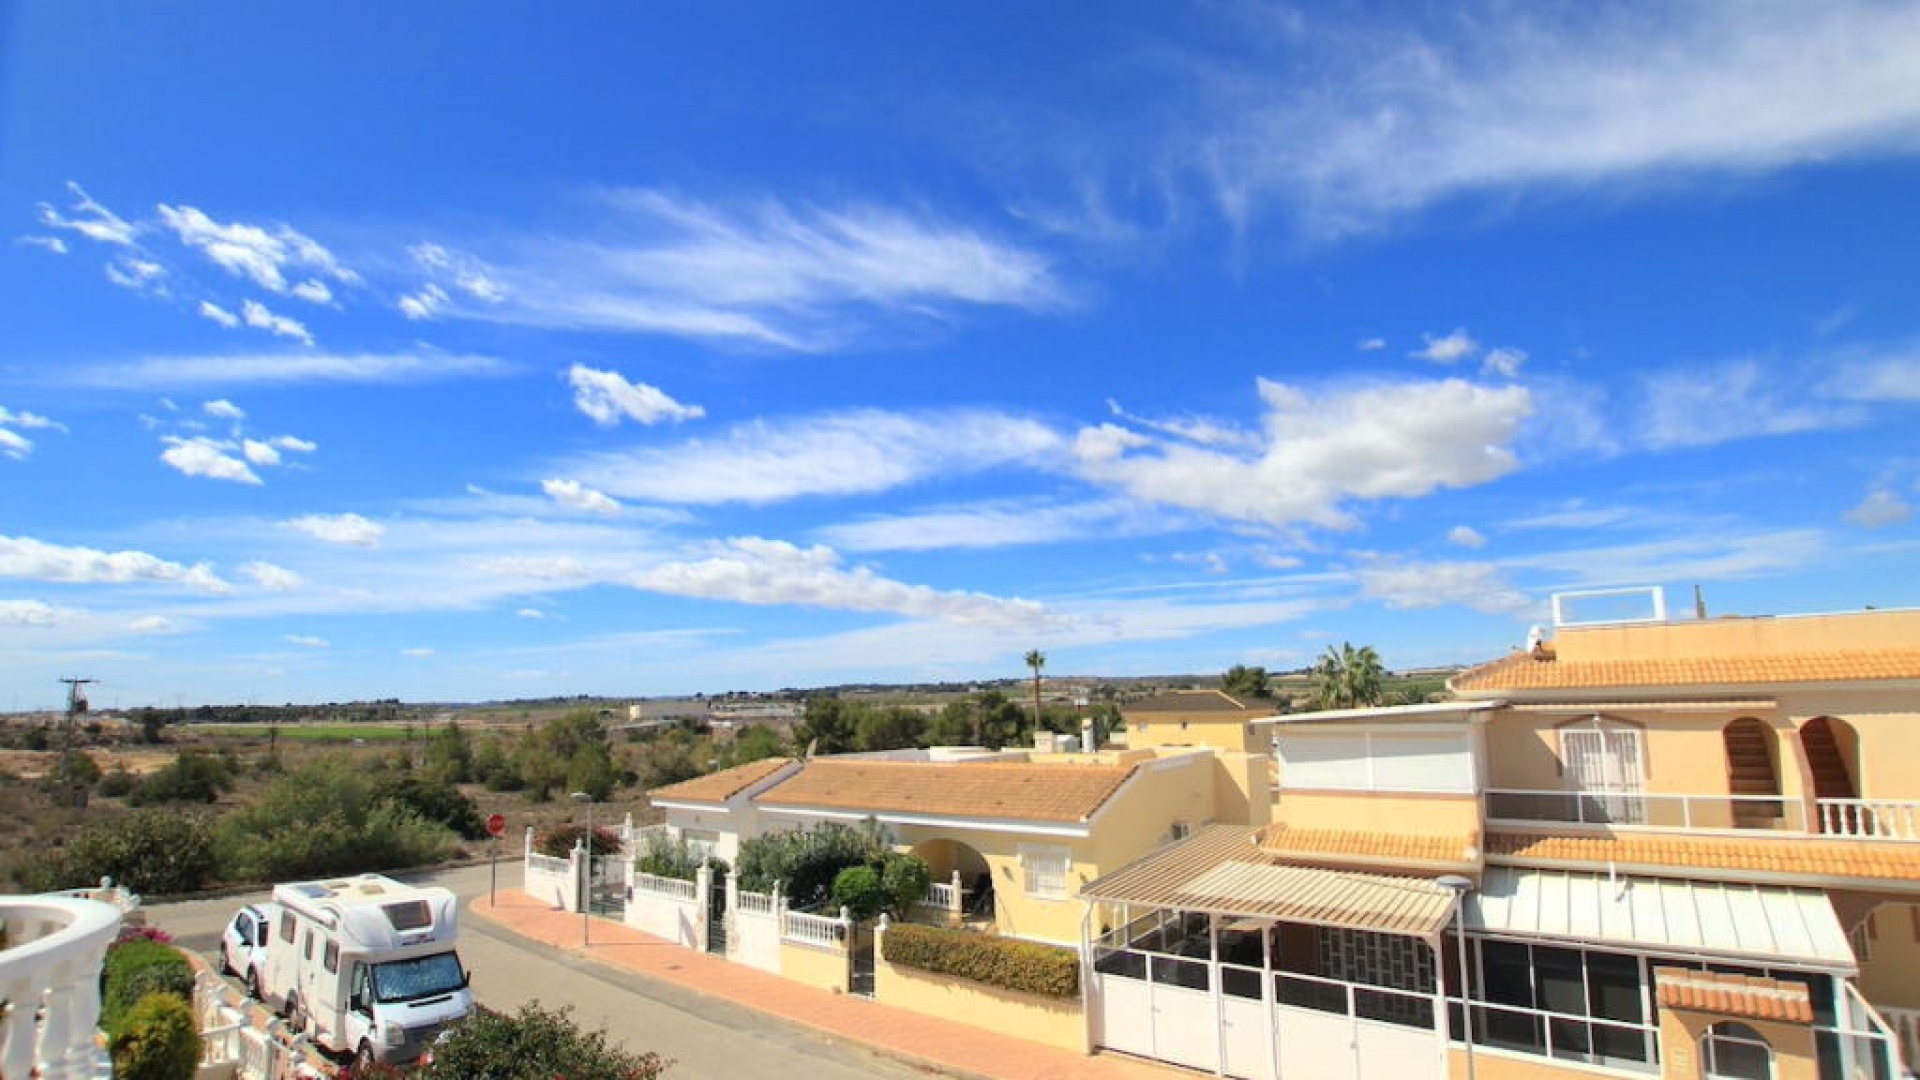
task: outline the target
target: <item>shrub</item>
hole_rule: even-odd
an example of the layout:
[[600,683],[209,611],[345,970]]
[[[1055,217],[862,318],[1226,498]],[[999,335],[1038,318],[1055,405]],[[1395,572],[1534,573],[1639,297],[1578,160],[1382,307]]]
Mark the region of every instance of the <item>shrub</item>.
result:
[[897,919],[906,918],[928,893],[931,882],[930,867],[918,856],[890,852],[883,859],[880,866],[881,886],[885,896],[885,909]]
[[767,893],[778,880],[796,908],[808,909],[828,901],[833,883],[841,870],[878,861],[886,855],[888,842],[884,829],[873,827],[857,830],[841,823],[826,823],[807,830],[771,833],[741,841],[738,863],[740,888]]
[[171,993],[155,992],[144,996],[129,1010],[121,1027],[110,1036],[109,1046],[113,1062],[113,1075],[121,1080],[190,1080],[195,1075],[201,1053],[201,1040],[189,1001]]
[[1079,995],[1079,957],[1073,949],[1009,939],[970,931],[898,923],[888,929],[883,938],[883,956],[889,963],[962,978],[999,988],[1044,996],[1067,998]]
[[428,821],[388,796],[348,758],[330,758],[312,762],[269,783],[255,805],[231,813],[219,824],[218,847],[224,872],[233,880],[285,880],[425,864],[440,859],[452,850],[456,839],[444,826]]
[[128,795],[129,802],[136,806],[175,802],[192,802],[211,803],[217,801],[220,793],[231,785],[231,773],[226,763],[220,758],[197,751],[183,749],[177,754],[175,761],[139,781]]
[[[557,858],[565,858],[584,838],[586,831],[585,825],[574,823],[562,823],[536,836],[536,851]],[[607,827],[596,825],[593,830],[593,855],[597,859],[619,855],[625,848],[619,835]]]
[[635,1054],[608,1045],[605,1031],[582,1032],[572,1021],[569,1009],[545,1010],[531,1002],[512,1015],[477,1011],[458,1024],[444,1041],[434,1047],[433,1061],[414,1074],[420,1080],[554,1080],[655,1080],[670,1064],[653,1053]]
[[110,947],[102,969],[102,1000],[100,1026],[111,1034],[119,1032],[125,1023],[130,1022],[135,1005],[151,994],[172,994],[188,1001],[192,998],[194,979],[193,970],[185,956],[172,946],[151,940],[133,939]]
[[886,907],[887,898],[881,883],[881,876],[872,866],[860,865],[843,869],[835,876],[831,889],[832,904],[847,910],[851,918],[862,921],[874,918]]
[[476,803],[451,783],[414,772],[386,785],[385,795],[424,819],[445,826],[467,840],[484,840],[488,837],[484,820],[480,817]]
[[647,833],[645,844],[635,857],[634,864],[637,871],[655,876],[690,881],[696,879],[698,869],[704,860],[684,839],[677,840],[662,832]]
[[110,876],[120,885],[142,894],[164,894],[194,891],[204,887],[216,868],[212,827],[206,818],[197,814],[155,810],[144,810],[86,821],[77,828],[65,847],[38,862],[30,884],[42,891],[89,887]]
[[139,782],[139,778],[126,769],[124,765],[119,765],[102,777],[97,788],[99,795],[116,798],[128,796]]

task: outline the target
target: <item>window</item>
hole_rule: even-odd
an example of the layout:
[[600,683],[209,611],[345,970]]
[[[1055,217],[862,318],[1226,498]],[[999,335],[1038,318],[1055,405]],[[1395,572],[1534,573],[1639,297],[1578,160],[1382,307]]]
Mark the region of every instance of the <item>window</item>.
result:
[[1738,1022],[1727,1021],[1713,1024],[1701,1035],[1700,1056],[1704,1076],[1729,1080],[1772,1080],[1772,1053],[1768,1044],[1753,1028]]
[[1383,730],[1374,732],[1346,731],[1327,733],[1288,732],[1277,739],[1276,752],[1282,763],[1281,781],[1285,789],[1302,790],[1405,791],[1471,793],[1475,790],[1472,743],[1468,734],[1457,732]]
[[1071,854],[1065,847],[1021,847],[1020,856],[1025,878],[1026,895],[1049,899],[1068,899],[1067,879],[1071,868]]
[[1857,962],[1864,963],[1872,959],[1871,940],[1872,916],[1870,915],[1854,928],[1849,935],[1851,945]]
[[279,922],[279,935],[281,940],[288,943],[295,942],[295,922],[292,912],[282,912]]
[[324,943],[323,956],[323,966],[328,973],[336,973],[338,969],[339,947],[336,942],[329,940]]
[[403,932],[430,927],[432,923],[432,913],[426,900],[414,900],[383,905],[382,909],[391,926],[398,932]]
[[1641,958],[1630,955],[1489,940],[1477,942],[1479,961],[1474,998],[1474,1035],[1476,1043],[1551,1057],[1618,1067],[1644,1067],[1654,1062],[1652,1030],[1648,1020]]
[[697,862],[705,862],[714,857],[719,846],[719,834],[717,830],[697,829],[681,829],[681,839],[688,851]]
[[1568,788],[1579,793],[1577,821],[1597,823],[1641,823],[1646,819],[1640,729],[1596,716],[1588,723],[1560,729],[1561,755]]
[[1411,993],[1389,993],[1356,987],[1353,998],[1355,1014],[1362,1018],[1419,1027],[1433,1026],[1432,1000],[1426,996],[1434,991],[1433,951],[1424,940],[1398,935],[1329,927],[1320,931],[1318,948],[1321,974],[1332,979]]
[[302,943],[303,958],[310,961],[313,957],[313,951],[314,936],[311,930],[307,930],[303,936]]

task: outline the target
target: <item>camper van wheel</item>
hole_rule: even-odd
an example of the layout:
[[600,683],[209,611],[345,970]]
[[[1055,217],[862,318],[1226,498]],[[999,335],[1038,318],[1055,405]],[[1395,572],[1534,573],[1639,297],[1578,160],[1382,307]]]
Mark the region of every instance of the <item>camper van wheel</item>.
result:
[[300,1035],[306,1033],[307,1023],[307,1015],[298,997],[293,995],[289,1001],[287,1017],[288,1028],[294,1035]]
[[353,1061],[353,1076],[365,1076],[370,1075],[376,1066],[376,1058],[371,1045],[366,1040],[362,1040],[357,1048]]

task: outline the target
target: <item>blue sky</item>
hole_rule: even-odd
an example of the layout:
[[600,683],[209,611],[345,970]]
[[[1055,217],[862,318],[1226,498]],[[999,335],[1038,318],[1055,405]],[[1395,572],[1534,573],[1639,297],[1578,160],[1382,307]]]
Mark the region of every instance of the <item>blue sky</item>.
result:
[[1485,660],[1518,646],[1554,591],[1663,584],[1682,607],[1698,583],[1713,611],[1758,614],[1920,604],[1920,445],[1920,5],[1833,3],[1278,5],[1239,3],[1068,5],[6,4],[0,23],[0,709],[57,705],[62,675],[100,678],[98,704],[644,694],[1023,675],[1022,654],[1042,648],[1051,675],[1216,672],[1238,662],[1290,669],[1341,639],[1374,645],[1393,668]]

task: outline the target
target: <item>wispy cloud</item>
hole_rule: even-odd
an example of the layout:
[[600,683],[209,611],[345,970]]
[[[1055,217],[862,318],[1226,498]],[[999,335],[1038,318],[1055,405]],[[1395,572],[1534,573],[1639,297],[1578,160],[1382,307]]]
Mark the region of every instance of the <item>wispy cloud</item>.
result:
[[1838,361],[1836,373],[1821,389],[1831,397],[1864,402],[1907,403],[1920,402],[1920,346],[1906,344],[1875,355],[1847,354]]
[[863,410],[809,417],[781,423],[762,422],[737,426],[720,438],[582,457],[558,468],[618,497],[679,504],[770,503],[802,496],[868,494],[897,488],[935,475],[950,476],[1037,460],[1060,449],[1061,437],[1039,421],[1001,413],[962,410],[910,414]]
[[56,236],[34,235],[24,235],[16,238],[16,243],[24,246],[37,247],[56,255],[64,255],[69,253],[68,246],[63,238]]
[[624,418],[644,425],[701,418],[705,410],[699,405],[683,405],[656,387],[647,384],[630,382],[617,372],[597,370],[576,363],[569,369],[568,380],[574,391],[574,403],[580,411],[601,426],[615,426]]
[[1061,621],[1038,603],[963,591],[943,591],[884,578],[865,567],[847,567],[836,552],[823,546],[803,548],[785,542],[751,537],[728,540],[705,559],[662,564],[629,579],[633,586],[676,595],[760,605],[798,605],[857,611],[891,613],[963,624],[1031,628]]
[[168,292],[165,283],[167,272],[165,267],[155,261],[128,254],[120,254],[108,261],[103,268],[104,275],[111,283],[134,292],[165,296]]
[[1443,364],[1451,364],[1475,355],[1480,351],[1481,345],[1463,329],[1457,329],[1443,336],[1423,335],[1426,344],[1420,349],[1412,351],[1409,355],[1415,358]]
[[309,344],[313,344],[313,336],[306,326],[297,319],[273,312],[260,302],[249,299],[242,302],[241,318],[247,326],[266,330],[276,336],[289,338]]
[[1760,172],[1861,153],[1913,151],[1920,143],[1920,82],[1912,74],[1920,46],[1920,9],[1868,0],[1832,0],[1821,4],[1704,2],[1661,6],[1594,5],[1433,9],[1432,18],[1403,17],[1349,30],[1320,22],[1304,34],[1273,35],[1265,46],[1243,40],[1244,61],[1215,54],[1186,58],[1205,95],[1182,112],[1217,118],[1167,133],[1179,159],[1207,162],[1205,176],[1224,214],[1238,221],[1264,204],[1281,203],[1312,233],[1328,237],[1376,227],[1402,214],[1457,195],[1538,187],[1581,188],[1645,177]]
[[1490,388],[1461,381],[1382,383],[1313,394],[1262,379],[1257,385],[1265,408],[1263,445],[1251,452],[1233,453],[1155,438],[1108,423],[1080,431],[1073,449],[1081,476],[1135,498],[1230,519],[1274,526],[1305,524],[1345,529],[1353,524],[1350,502],[1422,496],[1442,487],[1468,487],[1496,479],[1519,467],[1510,443],[1532,407],[1527,390],[1518,386]]
[[307,515],[281,522],[284,526],[306,534],[327,543],[348,546],[370,547],[377,544],[386,531],[385,527],[358,514],[349,512],[336,515]]
[[1826,430],[1857,425],[1864,417],[1858,409],[1810,400],[1804,389],[1787,384],[1753,361],[1740,361],[1712,367],[1683,368],[1651,375],[1644,379],[1640,439],[1653,450],[1715,445],[1744,438]]
[[1486,536],[1473,526],[1461,525],[1451,528],[1447,535],[1448,542],[1457,546],[1475,550],[1484,548],[1487,543]]
[[60,381],[92,386],[138,389],[185,389],[199,386],[278,385],[316,383],[392,384],[503,376],[514,371],[512,365],[493,357],[425,352],[388,354],[262,353],[161,357],[77,368],[60,376]]
[[1398,609],[1415,609],[1457,605],[1493,614],[1530,615],[1539,612],[1540,603],[1507,582],[1501,568],[1497,564],[1474,562],[1427,562],[1380,560],[1363,564],[1357,572],[1362,597]]
[[767,198],[729,206],[647,189],[621,189],[604,193],[605,221],[576,237],[543,237],[502,244],[503,253],[488,261],[492,300],[469,305],[443,288],[420,312],[555,327],[730,340],[783,350],[815,351],[843,343],[883,319],[929,320],[968,306],[1043,309],[1063,303],[1064,292],[1044,255],[934,214],[870,205],[828,207]]
[[232,329],[240,326],[240,317],[221,306],[210,301],[202,300],[196,309],[201,316],[227,329]]
[[[310,271],[344,284],[358,284],[359,276],[342,265],[331,252],[310,237],[283,224],[266,227],[237,222],[222,224],[194,206],[158,205],[159,223],[186,245],[229,272],[271,292],[284,295],[293,292],[288,272]],[[324,285],[316,281],[300,295],[325,303],[332,300]]]
[[30,538],[0,536],[0,576],[52,582],[107,584],[150,583],[180,585],[211,593],[227,593],[231,587],[217,576],[208,564],[185,565],[138,551],[108,552],[85,547],[54,545]]
[[167,446],[160,456],[165,463],[187,476],[224,480],[251,485],[260,485],[262,481],[243,459],[232,453],[239,447],[234,442],[199,436],[192,437],[164,436],[161,441]]
[[238,572],[262,588],[272,592],[290,592],[303,587],[304,581],[297,573],[272,563],[257,560],[245,563],[238,567]]
[[1861,502],[1848,510],[1844,516],[1849,523],[1868,529],[1878,529],[1908,521],[1913,515],[1913,506],[1890,488],[1881,487],[1871,490]]
[[1056,505],[1012,502],[945,508],[879,516],[823,527],[817,535],[835,548],[860,552],[983,549],[1059,542],[1090,536],[1117,537],[1171,531],[1186,522],[1121,499]]
[[70,197],[70,208],[64,213],[45,203],[39,204],[39,220],[47,227],[76,233],[94,241],[120,247],[130,247],[135,245],[135,227],[94,199],[77,183],[68,182],[67,187]]
[[34,447],[33,441],[19,432],[25,430],[57,430],[63,432],[67,430],[64,425],[44,416],[28,411],[16,412],[0,405],[0,455],[16,460],[23,460],[30,455]]
[[619,513],[621,506],[617,501],[601,492],[585,486],[577,481],[568,479],[548,479],[541,482],[542,489],[553,501],[566,508],[594,513],[609,514]]
[[313,635],[289,634],[283,636],[282,640],[288,643],[305,648],[322,649],[330,647],[330,643],[325,639]]

